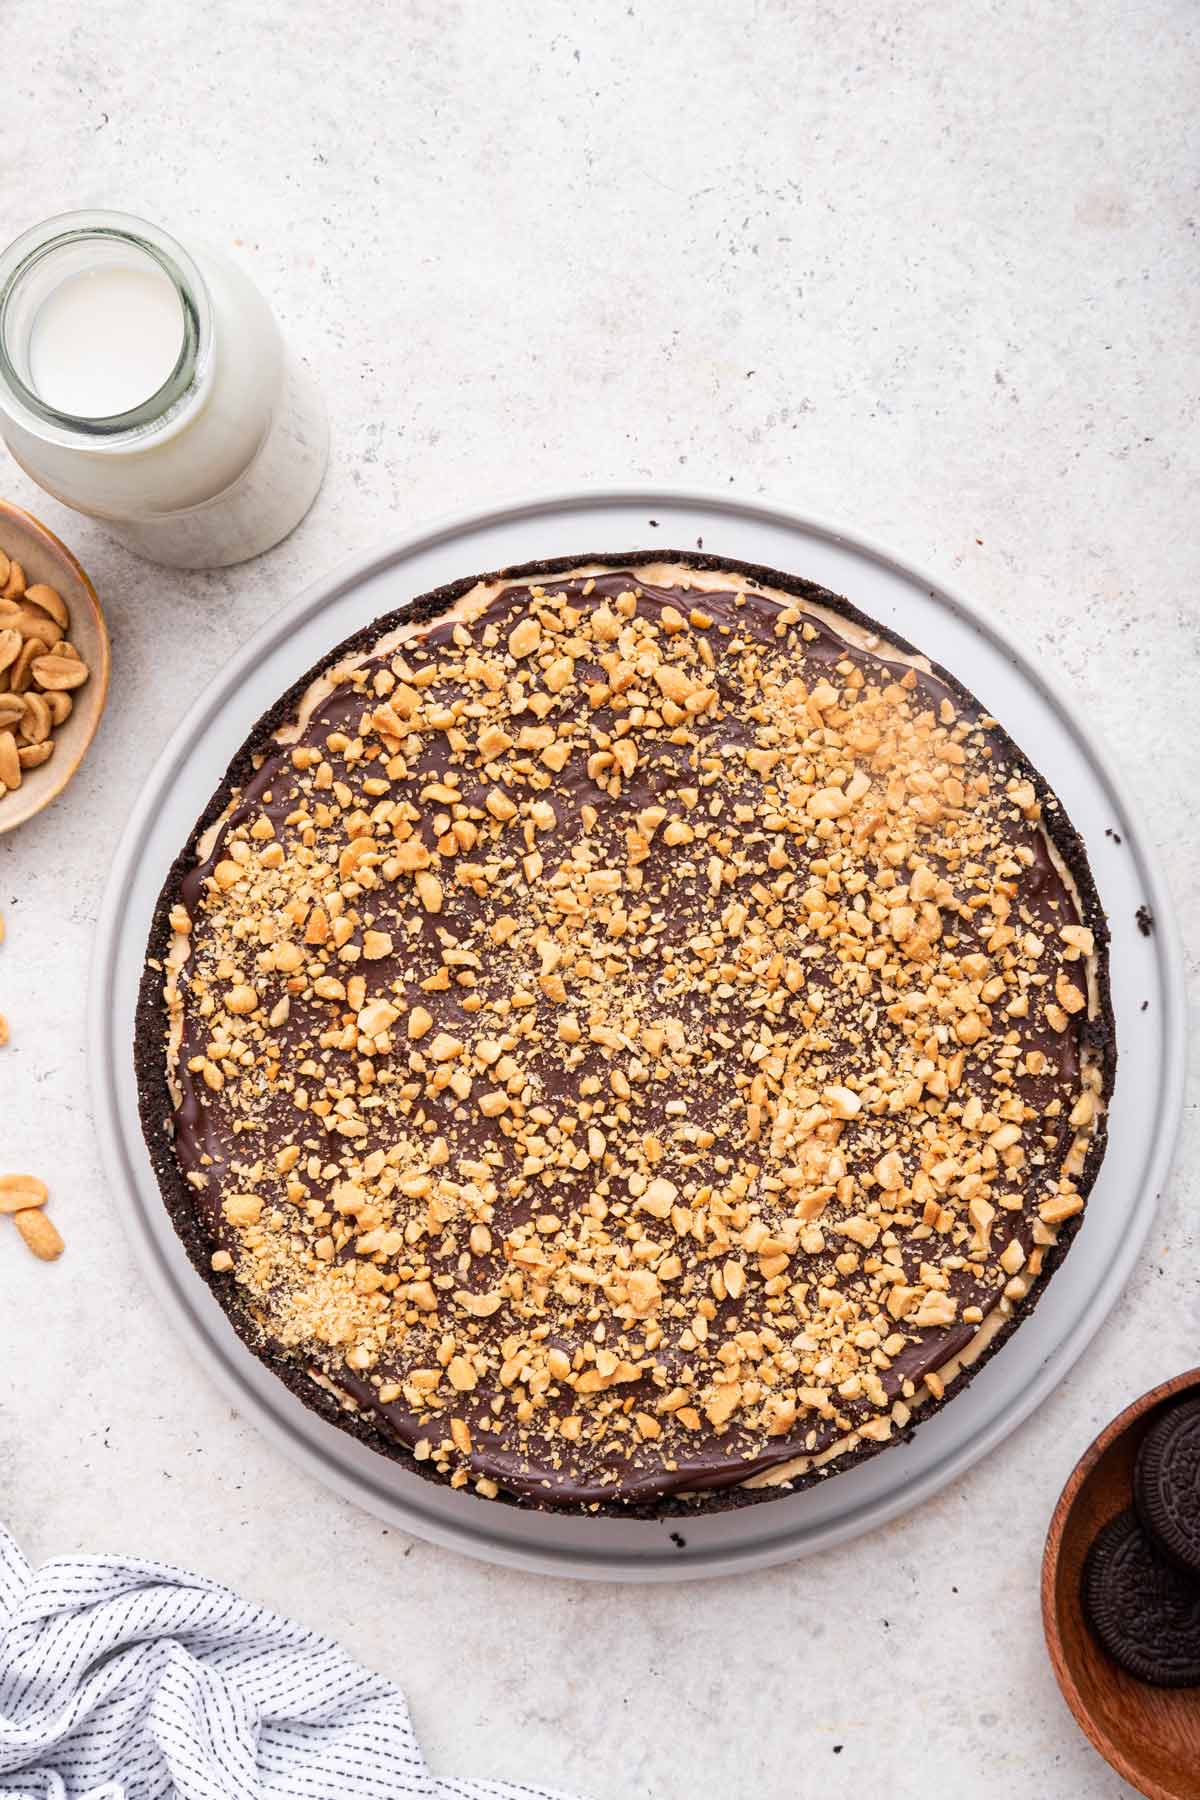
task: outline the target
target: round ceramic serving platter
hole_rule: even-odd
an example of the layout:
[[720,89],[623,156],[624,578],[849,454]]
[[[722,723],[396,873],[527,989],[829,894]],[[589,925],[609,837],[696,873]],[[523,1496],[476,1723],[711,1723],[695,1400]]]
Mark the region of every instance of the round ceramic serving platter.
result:
[[[185,1342],[229,1397],[282,1451],[338,1493],[407,1532],[488,1560],[560,1576],[641,1581],[719,1575],[779,1562],[847,1540],[920,1503],[996,1446],[1064,1376],[1107,1314],[1143,1245],[1166,1176],[1180,1112],[1185,1049],[1180,956],[1167,893],[1140,822],[1060,682],[967,603],[867,541],[773,506],[689,493],[629,490],[559,496],[504,506],[419,529],[317,583],[263,627],[200,697],[156,763],[119,845],[99,925],[89,1025],[96,1120],[107,1170],[147,1276]],[[346,636],[406,600],[460,577],[558,555],[695,548],[800,574],[832,589],[948,667],[989,706],[1052,784],[1084,838],[1113,933],[1111,971],[1120,1056],[1107,1156],[1077,1241],[1037,1309],[967,1388],[904,1444],[813,1489],[742,1510],[661,1523],[529,1512],[431,1484],[311,1414],[243,1347],[173,1235],[140,1134],[132,1053],[135,1002],[153,906],[167,871],[246,735],[279,695]],[[1150,908],[1153,931],[1138,930],[1138,908]]]

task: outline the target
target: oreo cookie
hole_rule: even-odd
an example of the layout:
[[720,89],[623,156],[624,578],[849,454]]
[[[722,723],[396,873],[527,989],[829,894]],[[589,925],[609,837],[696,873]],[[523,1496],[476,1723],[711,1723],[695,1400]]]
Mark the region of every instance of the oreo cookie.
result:
[[1191,1401],[1171,1408],[1146,1436],[1139,1451],[1134,1478],[1134,1500],[1140,1520],[1166,1556],[1200,1580],[1200,1401]]
[[1142,1681],[1161,1687],[1200,1686],[1200,1583],[1162,1556],[1130,1508],[1110,1520],[1094,1541],[1083,1564],[1082,1595],[1084,1611],[1100,1643],[1126,1672]]

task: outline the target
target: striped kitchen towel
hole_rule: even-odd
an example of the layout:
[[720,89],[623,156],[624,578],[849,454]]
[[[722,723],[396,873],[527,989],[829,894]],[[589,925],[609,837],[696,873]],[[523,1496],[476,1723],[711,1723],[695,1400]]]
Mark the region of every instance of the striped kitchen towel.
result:
[[0,1800],[401,1800],[567,1800],[538,1786],[433,1777],[419,1750],[402,1693],[388,1681],[354,1664],[337,1645],[252,1604],[212,1581],[162,1563],[114,1557],[61,1558],[34,1570],[0,1526]]

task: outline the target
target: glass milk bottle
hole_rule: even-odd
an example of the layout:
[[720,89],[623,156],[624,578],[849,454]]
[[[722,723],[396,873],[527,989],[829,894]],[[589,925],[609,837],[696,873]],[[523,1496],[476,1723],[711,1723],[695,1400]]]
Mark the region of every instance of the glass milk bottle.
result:
[[328,428],[321,400],[307,373],[292,356],[262,295],[239,266],[209,247],[189,251],[156,227],[126,214],[91,212],[62,215],[24,233],[0,257],[0,436],[27,475],[66,505],[102,521],[118,540],[150,560],[182,567],[219,567],[254,557],[284,538],[306,513],[320,487],[328,455]]

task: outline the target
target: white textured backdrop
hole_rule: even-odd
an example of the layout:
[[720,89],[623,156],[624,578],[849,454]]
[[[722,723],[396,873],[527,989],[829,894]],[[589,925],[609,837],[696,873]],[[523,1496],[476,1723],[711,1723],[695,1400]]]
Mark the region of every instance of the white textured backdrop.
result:
[[489,1570],[390,1533],[297,1474],[230,1412],[173,1341],[125,1249],[118,1196],[101,1183],[86,1101],[83,1023],[93,923],[113,843],[149,761],[184,707],[248,631],[328,563],[423,516],[514,490],[639,478],[764,493],[855,526],[951,577],[1065,670],[1141,802],[1173,883],[1193,971],[1200,946],[1198,836],[1200,232],[1200,19],[1189,0],[827,5],[823,0],[392,3],[0,0],[0,224],[5,236],[60,209],[115,206],[224,245],[245,261],[321,380],[334,418],[334,462],[315,511],[289,542],[259,563],[217,575],[175,575],[135,561],[0,462],[0,493],[36,510],[75,547],[103,595],[114,637],[114,681],[107,719],[83,772],[57,806],[0,845],[0,1001],[13,1041],[0,1055],[0,1163],[47,1174],[69,1253],[53,1268],[34,1264],[12,1232],[0,1239],[0,1511],[30,1554],[119,1548],[189,1563],[327,1632],[404,1685],[434,1766],[543,1779],[606,1800],[817,1800],[886,1784],[892,1793],[1106,1800],[1128,1791],[1090,1751],[1058,1698],[1041,1643],[1036,1586],[1043,1533],[1062,1479],[1094,1430],[1139,1390],[1200,1359],[1195,1088],[1176,1174],[1146,1255],[1097,1348],[1034,1418],[956,1488],[889,1529],[821,1559],[744,1579],[664,1591],[570,1586]]

